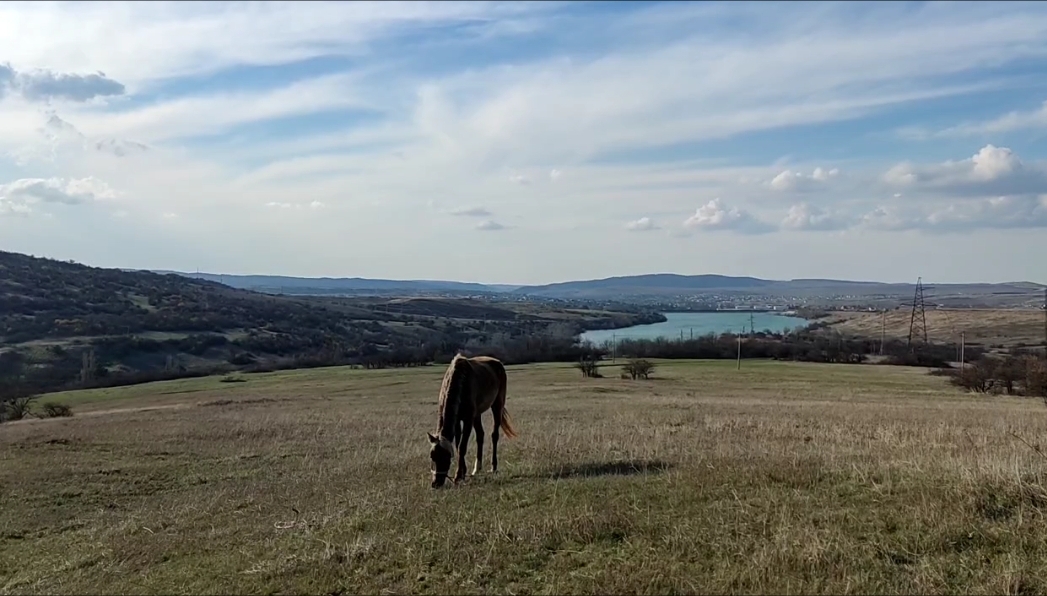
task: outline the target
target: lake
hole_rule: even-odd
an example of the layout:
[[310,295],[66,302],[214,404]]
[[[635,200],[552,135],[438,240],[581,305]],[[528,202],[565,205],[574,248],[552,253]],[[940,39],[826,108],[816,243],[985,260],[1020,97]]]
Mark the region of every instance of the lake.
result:
[[672,339],[680,339],[682,331],[684,338],[697,337],[711,333],[715,334],[748,332],[750,328],[750,315],[756,332],[763,331],[782,332],[787,330],[806,326],[810,322],[802,318],[774,313],[724,312],[663,312],[668,321],[611,330],[590,330],[581,335],[582,342],[587,340],[599,345],[614,338],[620,339],[655,339],[661,337]]

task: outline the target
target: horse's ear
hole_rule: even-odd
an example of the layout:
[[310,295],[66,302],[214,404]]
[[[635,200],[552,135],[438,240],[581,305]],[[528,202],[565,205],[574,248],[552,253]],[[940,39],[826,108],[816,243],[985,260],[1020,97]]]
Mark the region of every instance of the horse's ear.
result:
[[427,432],[427,435],[431,443],[434,444],[438,443],[438,438],[431,433]]

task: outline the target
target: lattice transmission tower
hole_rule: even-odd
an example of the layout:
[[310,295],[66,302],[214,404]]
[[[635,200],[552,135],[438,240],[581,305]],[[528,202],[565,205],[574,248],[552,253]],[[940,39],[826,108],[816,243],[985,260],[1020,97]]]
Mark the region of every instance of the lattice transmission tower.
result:
[[918,339],[922,339],[923,343],[928,343],[925,309],[924,292],[922,281],[922,277],[919,277],[917,282],[912,305],[911,318],[908,339],[908,345],[912,350],[914,338]]

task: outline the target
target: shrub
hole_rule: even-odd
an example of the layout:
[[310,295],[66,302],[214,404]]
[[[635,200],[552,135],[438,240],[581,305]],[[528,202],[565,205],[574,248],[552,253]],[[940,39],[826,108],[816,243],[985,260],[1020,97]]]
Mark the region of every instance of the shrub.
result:
[[601,378],[602,376],[598,370],[596,358],[590,357],[582,357],[575,366],[581,371],[583,377],[592,378]]
[[71,407],[65,404],[49,402],[42,405],[42,411],[40,417],[43,418],[70,417],[74,415]]
[[622,366],[622,370],[634,380],[638,378],[648,379],[655,367],[653,363],[645,359],[632,359]]
[[986,357],[961,369],[950,379],[951,383],[969,390],[982,393],[1005,393],[1009,395],[1021,395],[1047,398],[1047,362],[1033,356],[1021,354],[1013,354],[1000,357]]
[[31,395],[11,398],[0,403],[0,421],[13,421],[25,419],[30,413],[32,408],[32,403],[36,400],[37,396]]
[[988,393],[994,389],[996,383],[995,374],[996,364],[992,358],[985,358],[962,368],[958,373],[951,377],[950,382],[955,385],[962,387],[968,390],[983,393]]
[[1047,399],[1047,361],[1036,359],[1030,357],[1027,363],[1025,381],[1025,390],[1027,395],[1041,397]]

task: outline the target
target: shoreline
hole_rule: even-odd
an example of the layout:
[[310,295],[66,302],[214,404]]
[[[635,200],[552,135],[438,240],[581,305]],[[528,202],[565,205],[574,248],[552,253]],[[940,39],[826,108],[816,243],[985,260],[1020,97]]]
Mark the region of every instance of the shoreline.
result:
[[[767,314],[796,319],[803,322],[804,327],[814,322],[801,316],[795,310],[785,311],[776,311],[768,309],[742,310],[723,310],[704,309],[702,310],[680,311],[659,311],[660,314],[666,317],[665,321],[641,324],[611,329],[594,329],[585,331],[578,336],[581,341],[596,341],[586,336],[595,332],[606,334],[612,334],[627,330],[665,324],[669,322],[668,317],[672,315],[713,314],[730,314],[734,315],[753,314]],[[722,331],[704,331],[703,335],[710,333],[720,334],[730,332],[726,330]],[[671,337],[667,335],[662,337]]]

